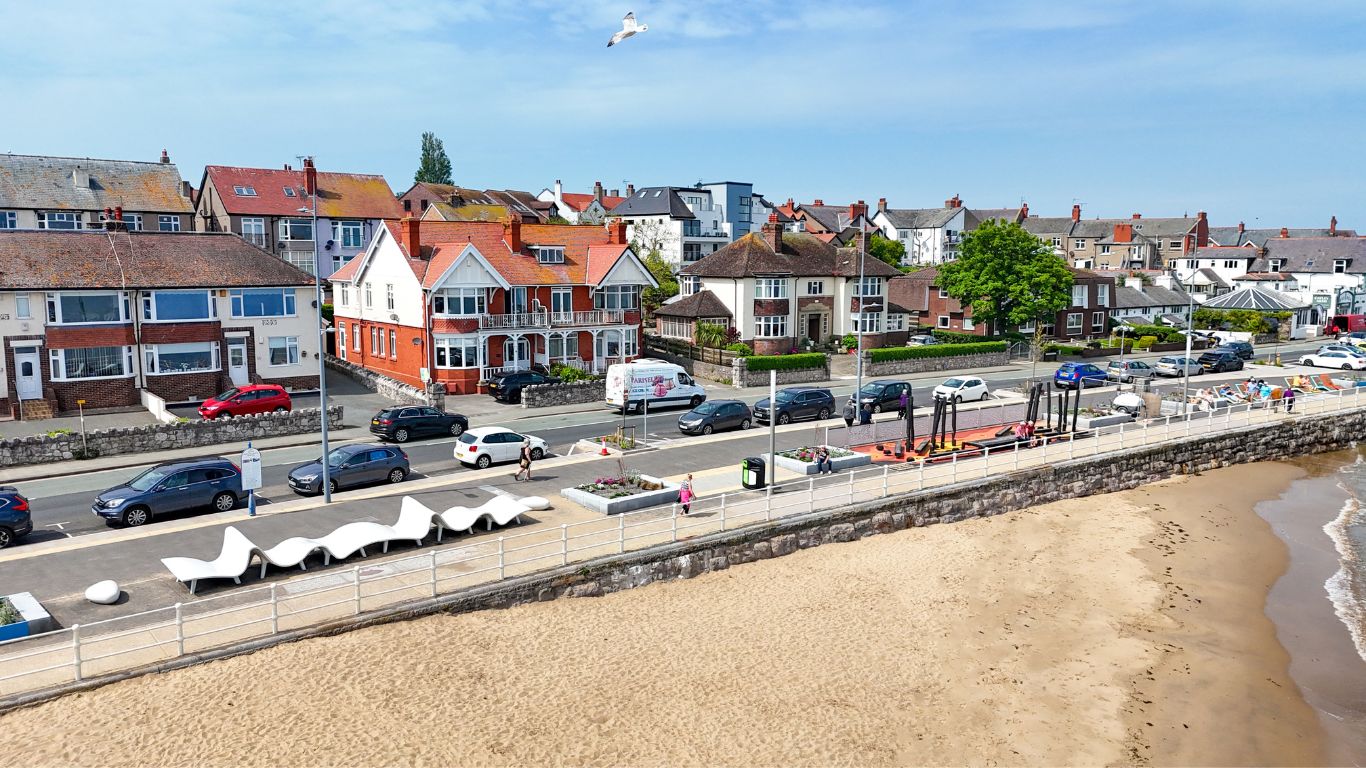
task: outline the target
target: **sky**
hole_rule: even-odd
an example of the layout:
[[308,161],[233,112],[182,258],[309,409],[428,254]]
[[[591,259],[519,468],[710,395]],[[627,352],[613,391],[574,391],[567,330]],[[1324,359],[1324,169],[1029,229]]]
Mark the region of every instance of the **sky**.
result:
[[[794,0],[523,0],[120,2],[50,1],[9,5],[0,46],[0,152],[154,160],[165,147],[185,178],[198,186],[205,164],[277,167],[311,153],[321,169],[382,174],[399,194],[411,184],[423,130],[442,138],[461,186],[539,191],[561,178],[569,191],[707,181],[749,181],[771,201],[887,202],[897,208],[936,207],[957,193],[968,207],[1028,206],[1038,215],[1065,215],[1079,202],[1085,216],[1181,216],[1207,210],[1213,225],[1325,227],[1330,217],[1366,233],[1362,172],[1366,113],[1366,4],[1354,1],[1069,0],[845,2]],[[605,44],[628,9],[650,30],[609,49]]]

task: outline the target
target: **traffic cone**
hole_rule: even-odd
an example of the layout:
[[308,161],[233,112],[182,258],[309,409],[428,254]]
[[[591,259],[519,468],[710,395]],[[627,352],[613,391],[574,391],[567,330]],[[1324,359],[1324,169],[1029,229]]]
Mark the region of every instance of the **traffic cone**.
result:
[[600,439],[600,455],[604,456],[608,456],[609,452],[606,446],[605,439]]

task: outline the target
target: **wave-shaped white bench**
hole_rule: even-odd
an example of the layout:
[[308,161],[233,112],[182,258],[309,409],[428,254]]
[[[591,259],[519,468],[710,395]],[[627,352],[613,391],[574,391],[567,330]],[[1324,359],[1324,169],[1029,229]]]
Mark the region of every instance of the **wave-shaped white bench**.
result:
[[218,557],[211,561],[206,561],[185,557],[163,558],[161,561],[179,582],[189,582],[190,593],[194,594],[198,580],[210,578],[232,578],[237,585],[241,583],[240,578],[250,565],[254,553],[260,550],[248,538],[233,526],[225,528],[223,546]]
[[505,496],[496,496],[483,504],[474,508],[458,506],[449,509],[437,516],[437,541],[441,542],[444,529],[460,532],[472,531],[474,527],[482,518],[486,523],[486,530],[491,530],[495,524],[501,527],[515,520],[520,525],[522,515],[529,511],[529,507],[518,500]]

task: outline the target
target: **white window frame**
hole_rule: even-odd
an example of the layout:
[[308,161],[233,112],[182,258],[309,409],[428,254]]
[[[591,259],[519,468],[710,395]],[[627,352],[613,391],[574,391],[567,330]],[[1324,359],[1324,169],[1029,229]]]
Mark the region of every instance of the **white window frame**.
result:
[[[97,325],[129,322],[131,317],[130,297],[127,292],[106,291],[84,292],[72,292],[55,292],[46,294],[48,320],[49,324],[68,326]],[[90,321],[68,322],[63,319],[61,307],[61,297],[67,294],[77,294],[122,297],[118,304],[120,315],[119,320],[105,321]]]
[[1178,249],[1182,247],[1182,241],[1178,241],[1174,240],[1169,242],[1169,249]]
[[362,351],[362,335],[360,331],[360,325],[357,323],[352,323],[352,351],[358,353]]
[[17,214],[13,211],[0,211],[0,230],[11,229],[17,229]]
[[1106,314],[1104,311],[1094,311],[1092,314],[1092,333],[1104,332]]
[[344,322],[337,322],[337,339],[336,348],[341,359],[345,360],[348,358],[347,341],[347,324]]
[[937,328],[946,329],[951,327],[951,319],[949,315],[939,315],[937,318]]
[[260,248],[269,248],[265,219],[261,217],[242,217],[240,221],[243,239],[255,244]]
[[388,333],[389,343],[389,358],[396,360],[397,358],[397,352],[398,344],[396,330],[391,328]]
[[547,356],[551,361],[569,359],[579,359],[579,332],[551,333],[547,339]]
[[107,380],[126,378],[132,377],[135,373],[133,361],[133,346],[114,345],[106,348],[123,350],[121,357],[123,371],[121,374],[104,376],[90,376],[66,377],[66,369],[65,358],[70,349],[49,349],[49,365],[50,381],[74,381]]
[[102,221],[118,221],[122,223],[127,231],[143,231],[143,216],[139,213],[125,213],[121,214],[122,218],[117,219],[113,218],[105,218],[103,214],[99,215]]
[[962,324],[962,331],[971,331],[975,329],[975,324],[971,317],[964,317]]
[[1084,249],[1086,244],[1085,239],[1079,238],[1073,238],[1073,249],[1076,250]]
[[755,316],[755,331],[754,338],[784,338],[788,336],[787,329],[788,316],[784,315]]
[[[232,318],[237,319],[297,317],[297,298],[294,290],[287,288],[277,289],[265,288],[257,289],[233,289],[229,290],[230,302],[230,313]],[[244,314],[245,308],[244,299],[247,293],[268,293],[279,292],[282,297],[282,314],[272,314],[248,315]]]
[[181,231],[181,221],[179,215],[158,215],[158,231],[165,232],[177,232]]
[[[218,342],[190,342],[186,343],[160,344],[143,344],[145,360],[146,373],[152,375],[181,375],[212,372],[221,370],[220,350]],[[207,346],[210,353],[210,367],[201,369],[174,371],[161,371],[160,357],[163,352],[163,348],[190,347]]]
[[[82,230],[84,223],[79,212],[65,211],[41,211],[38,216],[38,228],[49,230]],[[51,220],[74,223],[72,227],[55,227],[49,226],[51,216]]]
[[251,197],[258,196],[253,186],[245,185],[238,185],[233,187],[233,193],[238,196]]
[[865,276],[860,284],[859,280],[855,280],[855,296],[866,298],[869,297],[878,297],[882,295],[883,287],[883,278],[879,277]]
[[680,291],[680,296],[687,296],[696,293],[700,288],[700,277],[695,275],[679,275],[678,280]]
[[946,289],[940,288],[938,290],[938,299],[946,299],[950,298],[950,297]]
[[[276,368],[299,364],[299,340],[297,336],[282,336],[278,337],[268,337],[267,352],[267,366]],[[283,349],[285,353],[285,362],[281,363],[274,362],[274,354],[275,349]],[[344,332],[341,340],[344,346]]]
[[1063,238],[1060,236],[1055,236],[1051,238],[1051,245],[1055,248],[1062,248]]
[[370,339],[371,343],[370,348],[370,356],[379,356],[379,330],[377,326],[370,326]]
[[364,248],[364,222],[356,220],[333,221],[334,239],[342,248]]
[[386,304],[388,311],[395,311],[395,299],[394,284],[386,284]]
[[1333,274],[1345,274],[1348,264],[1348,260],[1344,259],[1335,259],[1333,265]]
[[365,308],[372,308],[373,304],[372,297],[372,288],[370,283],[367,281],[364,285],[364,304]]
[[1086,306],[1087,292],[1085,284],[1074,284],[1071,288],[1071,298],[1072,306]]
[[348,284],[343,283],[339,285],[339,302],[341,306],[350,306],[350,292]]
[[1072,331],[1081,332],[1084,326],[1084,313],[1080,312],[1067,313],[1066,322],[1066,327],[1068,331]]
[[851,324],[855,332],[861,334],[881,333],[882,323],[882,312],[868,312],[866,313],[850,313]]
[[[278,220],[277,225],[278,240],[282,242],[312,242],[313,237],[316,233],[313,228],[313,220],[309,218],[287,217]],[[306,227],[310,233],[310,237],[292,237],[292,229],[296,227]]]
[[1285,259],[1270,259],[1268,263],[1268,271],[1274,273],[1281,272],[1285,264]]
[[755,278],[755,284],[754,297],[757,299],[783,299],[787,298],[787,278]]
[[1097,286],[1097,305],[1103,307],[1108,307],[1110,303],[1110,284],[1102,283]]
[[564,255],[565,250],[564,246],[535,246],[536,256],[538,263],[545,264],[560,264],[564,263]]
[[659,328],[661,336],[672,338],[685,339],[691,341],[693,338],[693,324],[690,320],[670,318],[660,318],[660,326]]
[[[614,286],[605,286],[593,291],[594,308],[599,309],[625,311],[631,311],[639,308],[639,286],[633,285],[618,285]],[[610,298],[615,296],[615,302]],[[617,306],[611,306],[614,302]]]
[[1035,321],[1031,320],[1018,326],[1017,330],[1021,333],[1032,333],[1035,329]]
[[[481,341],[478,336],[435,336],[433,341],[435,366],[439,369],[445,370],[479,368],[482,356],[480,353]],[[464,365],[451,365],[451,349],[460,348]],[[467,353],[468,349],[473,351],[473,360]]]
[[[217,319],[215,298],[212,292],[199,290],[154,290],[142,293],[142,318],[144,322],[153,323],[182,323],[205,322]],[[203,317],[189,318],[178,318],[160,319],[157,305],[157,298],[164,294],[181,294],[188,295],[192,294],[204,296],[207,314]]]
[[1100,246],[1100,254],[1107,255],[1111,253],[1111,246],[1107,244]]
[[825,295],[824,282],[823,280],[808,280],[806,286],[806,295],[811,296],[821,296]]
[[28,293],[15,293],[16,310],[15,315],[16,319],[23,320],[32,319],[31,306],[31,299]]
[[[477,317],[487,313],[486,291],[481,288],[445,288],[434,293],[433,300],[433,314],[444,317]],[[473,311],[466,311],[466,299],[473,299]],[[441,301],[442,309],[436,309],[436,301],[439,297]],[[460,311],[451,312],[452,304],[459,307]]]

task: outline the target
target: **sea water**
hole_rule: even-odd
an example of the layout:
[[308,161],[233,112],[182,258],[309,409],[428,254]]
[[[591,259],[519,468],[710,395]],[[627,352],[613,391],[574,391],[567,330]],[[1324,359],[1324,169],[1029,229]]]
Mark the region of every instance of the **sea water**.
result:
[[1323,527],[1338,553],[1338,570],[1325,582],[1325,589],[1337,615],[1351,636],[1358,655],[1366,662],[1366,504],[1361,503],[1366,497],[1366,461],[1359,453],[1354,462],[1341,468],[1339,485],[1349,496],[1338,515]]

